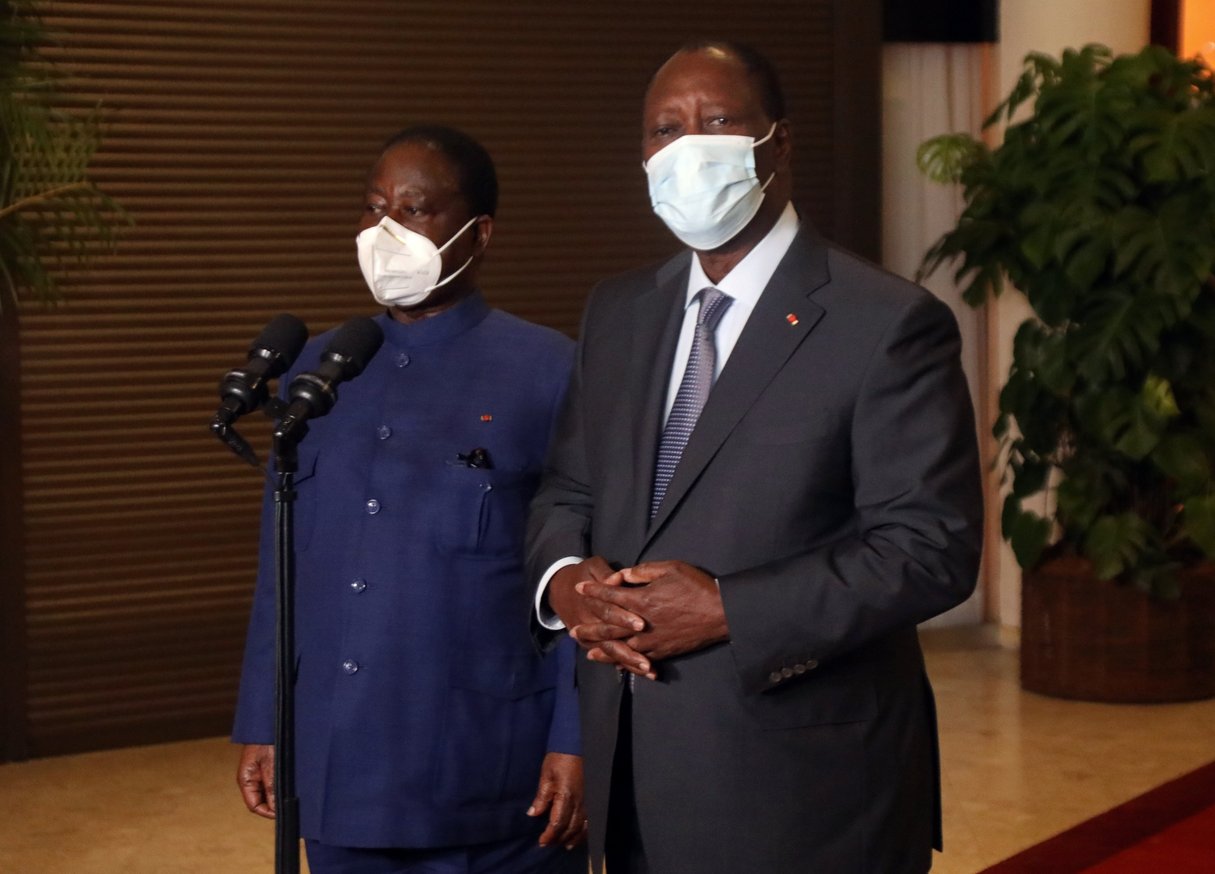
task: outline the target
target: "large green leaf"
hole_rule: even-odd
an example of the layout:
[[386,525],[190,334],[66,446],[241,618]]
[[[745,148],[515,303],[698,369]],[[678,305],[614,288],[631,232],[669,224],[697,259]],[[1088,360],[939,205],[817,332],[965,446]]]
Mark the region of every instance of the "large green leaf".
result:
[[1048,462],[1035,458],[1025,458],[1012,462],[1010,466],[1013,474],[1013,495],[1019,498],[1026,498],[1043,490],[1047,484],[1051,466]]
[[1019,236],[1020,251],[1031,267],[1039,270],[1047,264],[1051,256],[1059,232],[1057,212],[1050,203],[1038,199],[1028,204],[1018,217],[1018,224],[1027,230]]
[[1183,296],[1192,301],[1203,281],[1210,276],[1215,260],[1215,236],[1212,232],[1211,197],[1192,194],[1173,196],[1152,211],[1135,205],[1122,210],[1113,218],[1111,228],[1114,244],[1122,256],[1114,262],[1118,276],[1130,276],[1161,294]]
[[1183,524],[1186,535],[1211,559],[1215,559],[1215,495],[1209,495],[1192,498],[1186,501],[1183,513]]
[[1184,299],[1156,295],[1146,292],[1135,295],[1119,287],[1103,288],[1094,305],[1077,315],[1075,329],[1069,338],[1070,356],[1083,377],[1096,383],[1110,379],[1121,380],[1145,367],[1159,348],[1166,331],[1185,318],[1189,311],[1188,302]]
[[[1011,120],[1022,103],[1040,91],[1043,85],[1057,81],[1061,67],[1060,63],[1048,55],[1032,51],[1024,60],[1025,69],[1015,84],[1010,94],[982,124],[985,128],[997,123],[1001,117]],[[1105,57],[1109,56],[1108,49]]]
[[1145,458],[1161,440],[1171,419],[1180,414],[1168,382],[1156,376],[1149,376],[1137,392],[1121,386],[1102,392],[1090,392],[1078,400],[1076,409],[1082,437],[1095,438],[1104,446],[1134,460]]
[[1215,107],[1198,107],[1188,112],[1178,112],[1156,107],[1133,119],[1132,124],[1141,130],[1129,143],[1129,152],[1141,161],[1147,179],[1151,182],[1169,183],[1189,179],[1196,179],[1215,172]]
[[1159,443],[1171,419],[1180,414],[1168,382],[1156,376],[1149,376],[1145,381],[1142,389],[1127,410],[1128,415],[1125,424],[1125,428],[1114,447],[1136,460],[1146,457]]
[[1021,510],[1019,501],[1010,495],[1005,504],[1002,522],[1003,536],[1009,541],[1019,565],[1024,568],[1033,567],[1038,561],[1048,542],[1051,531],[1050,521],[1032,512]]
[[1033,374],[1026,370],[1014,369],[999,396],[999,407],[1001,414],[1009,415],[1016,421],[1021,437],[1029,451],[1042,456],[1049,455],[1059,440],[1060,413],[1066,411],[1066,401],[1057,397],[1034,378]]
[[918,147],[916,153],[916,162],[918,169],[932,180],[942,183],[955,183],[961,181],[965,169],[985,156],[988,150],[984,143],[967,134],[955,133],[941,135],[927,140]]
[[1065,272],[1057,269],[1044,269],[1035,274],[1030,272],[1016,280],[1018,286],[1024,293],[1035,313],[1043,323],[1054,328],[1065,328],[1069,323],[1075,310],[1078,294],[1082,289],[1072,283]]
[[1210,487],[1212,474],[1211,464],[1202,441],[1192,432],[1166,435],[1151,453],[1151,460],[1158,468],[1188,492],[1204,490]]
[[1063,332],[1050,330],[1031,320],[1023,323],[1014,338],[1014,357],[1018,370],[1030,376],[1047,390],[1057,395],[1065,395],[1072,389],[1076,374],[1068,359],[1067,337]]
[[1085,530],[1108,508],[1111,494],[1098,465],[1082,460],[1079,464],[1069,465],[1069,469],[1056,488],[1055,495],[1058,515],[1065,528]]
[[1143,519],[1133,513],[1103,516],[1096,520],[1089,530],[1083,546],[1084,554],[1093,562],[1095,575],[1102,580],[1113,579],[1135,565],[1150,540],[1149,528]]
[[1191,396],[1189,408],[1198,426],[1198,433],[1207,447],[1215,446],[1215,380],[1211,380],[1202,389]]

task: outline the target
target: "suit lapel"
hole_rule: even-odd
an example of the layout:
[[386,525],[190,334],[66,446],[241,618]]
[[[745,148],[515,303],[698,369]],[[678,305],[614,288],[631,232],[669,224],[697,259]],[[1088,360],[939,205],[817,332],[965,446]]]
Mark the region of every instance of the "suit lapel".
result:
[[712,391],[671,480],[662,505],[648,528],[647,544],[670,516],[734,428],[822,317],[823,311],[809,296],[829,280],[825,247],[803,227],[760,297]]
[[686,253],[665,263],[656,273],[654,286],[640,294],[632,303],[628,381],[628,391],[631,401],[627,408],[635,412],[631,427],[631,487],[629,491],[633,502],[627,514],[632,524],[631,536],[639,551],[648,524],[655,462],[671,364],[682,323],[690,260]]

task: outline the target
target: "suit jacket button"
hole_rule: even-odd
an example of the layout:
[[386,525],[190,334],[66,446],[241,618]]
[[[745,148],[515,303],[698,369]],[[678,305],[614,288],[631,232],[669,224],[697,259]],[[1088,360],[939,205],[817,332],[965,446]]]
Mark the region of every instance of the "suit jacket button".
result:
[[775,684],[780,682],[783,678],[781,671],[774,671],[769,674],[769,678],[770,683]]
[[798,675],[804,674],[807,670],[807,666],[803,663],[798,663],[792,666],[793,672]]
[[818,667],[819,663],[817,659],[810,659],[805,662],[805,665],[808,670],[812,670]]
[[787,667],[783,667],[780,672],[781,676],[786,679],[790,678],[794,676],[794,672],[791,668]]

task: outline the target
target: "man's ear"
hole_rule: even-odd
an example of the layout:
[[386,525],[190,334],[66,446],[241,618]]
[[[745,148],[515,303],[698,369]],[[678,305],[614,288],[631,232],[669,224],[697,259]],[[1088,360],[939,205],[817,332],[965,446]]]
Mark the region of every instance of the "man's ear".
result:
[[791,165],[793,145],[791,125],[787,119],[780,119],[776,124],[773,134],[773,142],[775,150],[776,164],[777,169],[786,169]]
[[479,217],[474,225],[475,237],[475,253],[479,255],[483,254],[489,243],[492,233],[494,221],[493,217],[488,215],[483,215]]

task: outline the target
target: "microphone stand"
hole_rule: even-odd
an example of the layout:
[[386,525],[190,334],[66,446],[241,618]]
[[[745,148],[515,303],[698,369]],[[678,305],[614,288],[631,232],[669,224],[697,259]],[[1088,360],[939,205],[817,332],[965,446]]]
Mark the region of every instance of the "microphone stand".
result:
[[295,489],[294,480],[298,467],[297,444],[307,435],[307,426],[303,422],[286,434],[280,422],[273,434],[275,534],[276,638],[275,821],[275,874],[300,874],[299,844],[299,804],[295,782],[295,636],[294,607],[295,571],[293,542]]
[[[273,439],[275,529],[276,659],[275,683],[276,699],[274,784],[275,808],[275,874],[300,874],[299,843],[299,802],[295,786],[295,644],[294,599],[295,577],[293,532],[294,528],[295,475],[298,469],[298,445],[308,433],[307,422],[287,415],[276,426]],[[236,416],[229,410],[221,409],[211,424],[211,431],[238,456],[256,468],[261,467],[256,454],[231,424]],[[287,405],[277,398],[269,401],[263,411],[273,419],[283,416]]]
[[[299,374],[292,382],[289,393],[294,400],[290,403],[278,398],[265,401],[263,411],[278,422],[273,433],[274,497],[275,532],[274,537],[276,617],[275,675],[276,703],[274,780],[276,874],[300,874],[300,819],[295,777],[295,596],[294,529],[295,475],[298,470],[298,444],[308,435],[308,416],[324,415],[336,400],[335,384],[358,375],[383,342],[382,330],[369,318],[359,317],[344,323],[324,353],[318,371]],[[252,386],[246,373],[233,371],[221,383],[222,405],[211,425],[212,432],[241,458],[258,468],[257,456],[231,425],[240,415],[259,405],[265,398],[264,381]],[[296,327],[281,322],[277,327],[288,333],[297,333]],[[289,358],[293,359],[303,344],[302,338]],[[300,323],[297,331],[306,333]],[[259,377],[269,370],[258,370]]]

